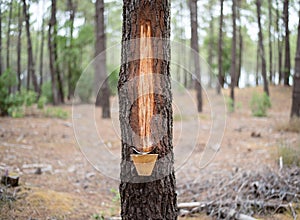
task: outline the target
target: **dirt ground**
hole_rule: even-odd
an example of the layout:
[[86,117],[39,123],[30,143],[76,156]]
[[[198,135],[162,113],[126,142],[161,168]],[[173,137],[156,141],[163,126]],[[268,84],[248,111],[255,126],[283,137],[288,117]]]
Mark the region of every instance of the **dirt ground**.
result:
[[[43,117],[37,114],[18,119],[7,118],[0,118],[0,171],[1,175],[7,169],[20,175],[20,187],[7,189],[7,193],[15,193],[17,200],[0,203],[0,219],[97,219],[97,216],[119,216],[118,182],[98,172],[83,155],[75,139],[71,115],[72,105],[61,106],[70,116],[67,120]],[[205,99],[203,113],[199,114],[200,124],[197,128],[188,110],[182,111],[180,106],[187,106],[190,100],[184,92],[174,94],[175,103],[174,108],[174,143],[178,158],[176,168],[177,184],[179,188],[189,182],[201,182],[215,178],[220,178],[227,173],[241,171],[251,172],[269,167],[273,169],[278,169],[279,148],[283,146],[300,147],[300,133],[283,131],[282,129],[289,120],[291,101],[291,88],[281,87],[271,87],[270,91],[272,107],[268,112],[268,116],[260,118],[252,117],[249,105],[253,92],[261,92],[263,88],[249,88],[236,90],[236,104],[237,108],[235,112],[226,114],[226,127],[220,149],[212,162],[206,168],[199,168],[199,161],[208,140],[212,123],[212,117],[208,99]],[[120,144],[118,133],[106,128],[113,123],[117,126],[116,113],[113,120],[103,120],[96,116],[97,127],[110,147],[112,152],[119,154]],[[180,158],[182,149],[192,149],[190,157]],[[188,202],[188,198],[179,193],[178,202]],[[283,219],[283,216],[268,216],[260,219]],[[193,217],[193,219],[210,219],[204,215]],[[195,131],[199,135],[198,139],[194,140]],[[202,199],[206,194],[202,194],[195,199]],[[224,91],[225,97],[230,91]],[[195,93],[191,92],[191,97],[195,97]],[[286,215],[285,219],[293,219]],[[100,108],[95,112],[100,114]],[[208,91],[208,95],[214,91]]]

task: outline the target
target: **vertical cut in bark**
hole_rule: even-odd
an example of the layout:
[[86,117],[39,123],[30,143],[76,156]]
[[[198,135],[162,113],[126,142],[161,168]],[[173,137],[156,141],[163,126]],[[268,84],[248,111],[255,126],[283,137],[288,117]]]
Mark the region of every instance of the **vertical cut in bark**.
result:
[[150,20],[142,24],[140,28],[141,32],[140,45],[140,62],[138,84],[138,98],[137,102],[138,114],[138,121],[140,130],[139,131],[139,136],[144,138],[143,141],[139,147],[139,151],[146,152],[150,152],[152,148],[151,139],[150,141],[151,135],[151,120],[154,113],[153,76],[152,78],[153,72],[153,62],[152,58],[153,56],[151,40],[151,31]]

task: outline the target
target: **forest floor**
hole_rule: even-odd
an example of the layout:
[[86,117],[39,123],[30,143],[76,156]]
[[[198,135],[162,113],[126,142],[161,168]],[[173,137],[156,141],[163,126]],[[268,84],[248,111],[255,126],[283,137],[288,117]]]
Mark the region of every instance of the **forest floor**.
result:
[[[5,169],[20,174],[19,187],[6,189],[2,186],[2,196],[6,194],[6,201],[0,201],[0,219],[101,219],[100,216],[119,216],[119,207],[118,182],[100,173],[89,163],[80,150],[74,135],[71,114],[72,109],[71,105],[60,106],[71,115],[66,119],[47,118],[38,114],[33,114],[20,119],[7,118],[0,118],[0,174],[4,174]],[[198,165],[201,154],[206,145],[212,124],[211,110],[208,104],[208,99],[204,99],[204,112],[198,115],[200,119],[199,138],[195,141],[190,141],[196,128],[189,114],[175,109],[174,120],[174,139],[175,151],[181,147],[193,149],[189,157],[177,159],[176,171],[179,202],[193,202],[205,198],[208,192],[195,193],[192,201],[190,197],[179,191],[190,183],[199,183],[215,179],[221,179],[229,173],[240,172],[255,172],[267,169],[278,169],[278,162],[280,155],[280,148],[285,147],[295,148],[300,147],[300,137],[299,132],[287,130],[291,104],[291,88],[281,87],[271,87],[270,91],[272,107],[268,112],[268,116],[259,118],[252,116],[249,105],[253,92],[262,92],[262,88],[236,89],[236,104],[237,108],[234,113],[227,113],[226,127],[221,147],[213,161],[207,167],[199,169]],[[111,120],[103,120],[98,117],[96,122],[104,137],[109,137],[108,143],[113,152],[120,152],[120,141],[118,135],[105,128],[111,124]],[[291,212],[269,216],[259,216],[260,219],[292,219]],[[175,93],[174,98],[177,106],[181,104],[185,105],[187,99],[185,94]],[[192,219],[211,219],[203,214]],[[225,97],[230,91],[224,90]],[[8,197],[13,193],[12,198]],[[191,92],[193,98],[195,94]],[[96,112],[100,112],[99,108]]]

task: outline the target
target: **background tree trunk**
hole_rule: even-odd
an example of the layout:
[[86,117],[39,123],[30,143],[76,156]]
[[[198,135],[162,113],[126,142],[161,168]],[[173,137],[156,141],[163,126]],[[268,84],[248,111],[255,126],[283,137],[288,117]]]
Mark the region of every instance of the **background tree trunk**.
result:
[[297,47],[295,61],[295,65],[294,84],[293,89],[292,100],[291,117],[297,116],[295,117],[300,117],[300,9],[299,11],[299,17],[298,30],[297,43]]
[[197,106],[198,112],[202,112],[202,96],[201,79],[200,66],[199,55],[199,51],[198,32],[198,27],[197,4],[197,0],[189,0],[190,11],[191,27],[191,48],[194,50],[193,55],[193,59],[195,68],[195,72],[194,73],[196,78],[195,83],[195,87],[197,94]]
[[[211,0],[209,2],[209,15],[210,19],[209,26],[209,41],[208,58],[208,63],[210,68],[212,68],[213,64],[214,52],[214,47],[213,49],[214,43],[214,25],[213,8],[214,2]],[[208,85],[210,89],[212,86],[213,75],[212,71],[209,71],[209,80]]]
[[268,80],[267,82],[266,67],[265,53],[263,41],[263,37],[261,23],[261,0],[256,0],[257,10],[258,25],[259,29],[259,42],[260,54],[262,65],[262,74],[264,86],[264,91],[269,97]]
[[217,86],[217,93],[220,94],[221,88],[222,88],[224,83],[223,76],[223,72],[222,53],[223,35],[223,19],[224,15],[223,14],[224,0],[220,0],[220,12],[219,31],[218,48],[218,79],[219,83]]
[[241,16],[240,12],[241,8],[241,3],[243,3],[239,0],[238,3],[237,13],[237,17],[239,22],[238,35],[239,48],[238,57],[237,74],[235,84],[236,82],[236,87],[239,87],[239,82],[241,74],[242,62],[243,44],[242,28],[241,21]]
[[76,70],[73,69],[73,63],[75,58],[73,55],[73,39],[74,25],[75,15],[76,11],[74,3],[72,0],[68,0],[67,5],[68,5],[69,19],[69,33],[70,31],[68,38],[69,42],[68,49],[69,53],[68,54],[69,58],[68,59],[68,74],[67,78],[68,82],[68,100],[70,100],[73,95],[74,91],[72,84],[72,72]]
[[272,83],[273,81],[273,60],[272,43],[272,35],[271,31],[272,23],[272,6],[273,2],[272,0],[268,0],[268,11],[269,19],[268,24],[269,42],[269,82]]
[[21,56],[21,49],[22,43],[21,39],[22,33],[23,19],[21,11],[21,5],[19,5],[18,8],[18,20],[19,18],[18,25],[18,31],[17,48],[17,68],[18,84],[17,88],[19,92],[21,89]]
[[[131,44],[127,41],[140,38],[141,25],[147,22],[150,26],[151,36],[162,39],[170,39],[170,1],[166,0],[138,1],[124,0],[123,10],[122,53],[122,62],[118,88],[119,92],[120,120],[122,144],[121,181],[120,187],[121,205],[121,215],[123,220],[164,219],[172,220],[177,219],[177,211],[175,185],[175,177],[173,165],[172,124],[172,107],[170,69],[170,45],[168,41],[152,41],[153,56],[158,57],[160,53],[163,59],[154,58],[151,67],[153,67],[153,76],[162,76],[159,83],[152,83],[159,91],[164,91],[164,95],[158,94],[153,94],[154,98],[154,112],[157,116],[165,118],[163,123],[158,122],[157,127],[158,131],[162,131],[163,136],[157,143],[152,153],[159,154],[152,176],[148,177],[137,176],[135,169],[130,159],[130,154],[134,153],[131,143],[127,143],[132,139],[132,129],[136,127],[138,119],[136,114],[131,110],[137,107],[137,101],[134,97],[135,85],[124,88],[128,82],[132,82],[134,77],[138,76],[140,69],[139,67],[141,60],[134,60],[140,49],[135,43]],[[129,103],[133,103],[130,107]]]
[[[110,118],[110,91],[107,78],[106,61],[106,53],[105,55],[106,43],[105,27],[104,16],[104,0],[96,0],[95,6],[96,12],[96,17],[95,15],[96,20],[95,25],[96,23],[96,47],[95,56],[99,55],[100,53],[104,53],[98,58],[100,58],[98,62],[96,63],[95,68],[95,77],[99,80],[95,80],[95,82],[103,82],[96,100],[96,105],[102,107],[102,118]],[[99,87],[99,85],[95,85],[95,89]]]
[[281,29],[279,24],[280,18],[279,11],[279,7],[278,0],[276,0],[276,25],[277,37],[278,55],[278,72],[279,76],[278,83],[280,85],[282,81],[283,76],[282,69],[282,36]]
[[10,36],[11,28],[12,12],[13,4],[13,0],[11,0],[9,4],[9,9],[8,24],[7,28],[6,49],[6,68],[9,69],[10,67],[10,41],[11,37]]
[[26,28],[27,40],[28,58],[28,71],[27,69],[28,74],[32,79],[32,81],[34,89],[35,92],[40,93],[40,89],[38,85],[37,78],[35,74],[35,67],[33,58],[32,45],[30,30],[30,18],[28,10],[29,7],[27,7],[26,0],[23,0],[23,11],[25,20]]
[[260,62],[260,58],[259,60],[260,54],[260,48],[259,39],[257,43],[256,58],[256,73],[255,82],[257,87],[259,84],[259,76]]
[[289,32],[289,0],[284,0],[284,12],[283,10],[284,15],[285,33],[285,56],[284,73],[284,85],[289,85],[290,69],[291,69],[290,58],[290,49]]
[[233,34],[232,40],[231,57],[231,83],[230,88],[231,86],[230,96],[232,100],[232,107],[234,107],[234,89],[235,85],[236,69],[236,0],[233,0],[232,3],[232,17],[233,31],[232,36]]
[[51,86],[52,90],[53,104],[55,105],[59,104],[59,102],[57,92],[57,85],[56,70],[55,50],[54,46],[55,36],[55,31],[54,31],[56,23],[56,0],[52,0],[51,3],[51,17],[49,23],[48,34],[48,38],[49,58],[49,62],[51,78]]
[[[40,53],[40,59],[39,57],[40,61],[39,69],[40,79],[40,83],[39,81],[40,88],[42,88],[43,82],[43,67],[44,51],[44,46],[45,36],[44,27],[45,19],[43,18],[41,30],[41,36]],[[41,93],[41,90],[40,91]]]

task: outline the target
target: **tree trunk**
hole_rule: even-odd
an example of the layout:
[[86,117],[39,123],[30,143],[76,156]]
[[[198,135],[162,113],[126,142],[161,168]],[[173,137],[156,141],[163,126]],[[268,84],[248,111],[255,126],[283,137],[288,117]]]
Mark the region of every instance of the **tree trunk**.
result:
[[263,41],[263,37],[261,23],[261,0],[256,0],[257,10],[258,25],[259,31],[259,42],[260,54],[262,65],[262,74],[264,86],[264,91],[269,97],[268,80],[267,82],[266,67],[265,53]]
[[102,118],[110,118],[110,100],[109,102],[110,95],[110,91],[107,78],[106,61],[106,51],[105,53],[106,45],[105,25],[104,18],[104,0],[96,0],[95,6],[96,12],[96,23],[95,21],[96,26],[95,31],[96,29],[96,47],[95,56],[97,56],[101,53],[100,57],[97,58],[100,60],[96,62],[95,69],[95,78],[96,78],[95,82],[99,82],[104,83],[101,85],[95,85],[96,90],[97,89],[101,86],[99,93],[96,100],[96,105],[102,107]]
[[272,5],[273,1],[272,0],[268,0],[268,6],[269,22],[268,20],[269,24],[268,28],[269,36],[269,82],[272,83],[273,81],[273,60],[272,43],[272,35],[271,31],[272,23]]
[[[45,38],[44,25],[45,19],[43,18],[41,30],[41,36],[40,53],[40,59],[39,57],[40,61],[39,69],[40,79],[40,83],[39,81],[40,88],[42,88],[43,82],[43,67],[44,51],[44,42]],[[41,90],[40,91],[41,93]]]
[[289,0],[284,0],[284,9],[283,11],[284,15],[285,33],[285,56],[284,73],[284,85],[289,86],[290,68],[291,70],[290,57],[290,49],[289,32]]
[[19,5],[18,8],[18,20],[19,18],[18,25],[18,31],[17,48],[17,69],[18,83],[17,88],[19,92],[21,89],[21,53],[22,43],[21,38],[22,34],[23,18],[21,12],[21,5]]
[[70,100],[73,95],[74,91],[74,89],[72,85],[72,73],[74,69],[73,64],[75,57],[74,57],[72,49],[73,49],[73,41],[74,23],[76,10],[75,12],[75,6],[72,0],[68,0],[68,5],[69,17],[70,15],[69,20],[70,21],[69,28],[70,33],[68,38],[69,42],[68,48],[69,52],[68,65],[68,100]]
[[291,113],[291,117],[297,116],[295,117],[300,117],[300,9],[299,11],[299,18],[298,29],[297,44],[297,48],[295,60],[295,67],[294,82],[292,98],[292,104]]
[[231,89],[230,93],[230,97],[232,101],[232,106],[234,109],[234,89],[235,85],[236,69],[236,0],[233,0],[232,3],[232,21],[233,27],[232,40],[231,57],[231,83],[230,85]]
[[199,54],[198,35],[198,27],[197,4],[197,0],[189,0],[190,11],[191,27],[191,47],[193,50],[193,54],[192,52],[195,69],[195,70],[194,74],[196,79],[195,82],[195,87],[197,94],[197,106],[198,112],[202,112],[202,97],[201,78],[200,67]]
[[279,11],[279,7],[278,0],[276,0],[276,29],[278,37],[277,39],[278,51],[278,71],[279,75],[278,84],[280,85],[282,81],[283,76],[282,71],[282,36],[281,29],[279,24],[280,18]]
[[[214,55],[214,47],[213,49],[214,43],[214,25],[213,10],[213,6],[214,2],[211,0],[209,2],[209,15],[210,19],[209,26],[209,44],[208,59],[208,63],[210,68],[212,68]],[[210,89],[212,86],[213,75],[212,71],[209,71],[209,80],[208,85]]]
[[239,81],[241,74],[242,60],[243,44],[242,30],[241,19],[240,11],[241,9],[241,1],[239,0],[238,3],[237,16],[239,21],[238,36],[239,47],[239,51],[238,56],[239,54],[238,60],[236,80],[235,83],[236,83],[236,87],[239,87]]
[[[174,161],[172,139],[172,107],[170,69],[170,43],[168,39],[170,38],[170,1],[166,0],[156,0],[148,1],[144,0],[136,1],[124,0],[123,11],[122,52],[122,61],[118,89],[119,93],[120,119],[122,143],[121,180],[120,188],[121,204],[121,215],[123,220],[163,219],[172,220],[177,219],[177,210],[175,186],[175,177],[173,165]],[[147,114],[155,125],[155,129],[151,130],[151,139],[155,140],[155,144],[151,145],[152,153],[158,154],[158,158],[151,176],[138,176],[133,164],[130,160],[130,155],[135,152],[133,148],[139,148],[138,144],[134,140],[133,132],[138,134],[144,141],[147,137],[142,131],[139,123],[146,119],[139,112],[145,108],[148,108]],[[140,83],[144,77],[140,76],[147,76],[147,86],[150,91],[142,95],[139,93]],[[142,105],[145,98],[151,100],[144,106]],[[142,57],[144,49],[148,53],[146,57]],[[149,37],[155,37],[159,39],[151,41]],[[140,53],[140,60],[136,59]],[[154,89],[159,92],[154,94]],[[156,135],[162,136],[156,139]],[[133,42],[128,42],[131,40],[136,40]],[[143,47],[145,43],[148,47]]]
[[0,77],[1,75],[3,70],[3,66],[2,53],[2,0],[0,0]]
[[224,0],[220,0],[220,12],[219,31],[218,48],[218,79],[219,83],[217,86],[217,93],[220,94],[221,89],[223,86],[223,70],[222,55],[223,33],[223,19],[224,15],[223,14],[223,10]]
[[9,13],[7,29],[6,50],[7,48],[6,57],[6,68],[9,69],[10,67],[10,41],[11,37],[10,36],[11,28],[12,12],[13,4],[13,0],[11,0],[9,4]]
[[[26,4],[26,0],[23,0],[23,11],[25,19],[26,28],[27,40],[28,59],[28,67],[27,74],[32,78],[32,82],[34,89],[35,92],[40,93],[40,89],[38,85],[37,78],[35,74],[35,68],[32,49],[32,44],[30,30],[30,19],[29,10]],[[28,87],[28,84],[27,85]]]
[[59,104],[59,102],[57,92],[57,85],[56,70],[55,50],[54,46],[55,36],[55,31],[54,31],[56,23],[56,0],[52,0],[51,3],[51,17],[49,23],[48,34],[48,38],[49,58],[49,62],[51,78],[51,86],[52,90],[53,104],[55,105]]

